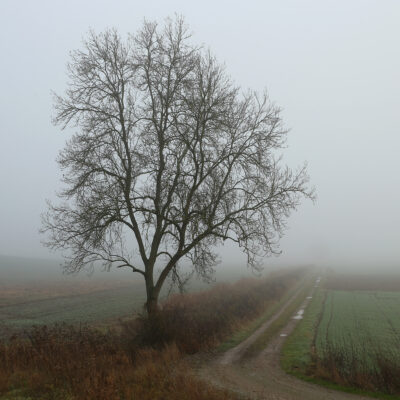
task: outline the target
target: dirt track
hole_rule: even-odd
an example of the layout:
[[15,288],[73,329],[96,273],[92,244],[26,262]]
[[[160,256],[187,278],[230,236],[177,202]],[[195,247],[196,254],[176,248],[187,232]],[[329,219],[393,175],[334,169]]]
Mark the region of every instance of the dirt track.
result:
[[[222,355],[203,364],[199,372],[202,378],[219,387],[228,389],[241,395],[245,398],[255,399],[282,400],[322,400],[326,399],[343,400],[358,400],[370,398],[345,393],[332,390],[300,380],[285,373],[280,366],[280,353],[282,345],[286,337],[280,334],[289,335],[301,318],[291,318],[286,327],[273,338],[265,349],[254,358],[244,360],[242,357],[245,351],[270,324],[279,317],[294,299],[298,293],[295,293],[277,312],[274,316],[248,338],[237,346]],[[307,298],[299,309],[305,309],[309,301]]]

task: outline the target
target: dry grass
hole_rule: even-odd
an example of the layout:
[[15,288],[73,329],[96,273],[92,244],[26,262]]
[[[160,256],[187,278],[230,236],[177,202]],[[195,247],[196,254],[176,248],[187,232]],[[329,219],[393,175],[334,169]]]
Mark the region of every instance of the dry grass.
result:
[[353,387],[372,392],[379,392],[392,395],[400,395],[400,366],[395,360],[382,356],[382,352],[377,347],[373,352],[374,356],[369,365],[365,363],[365,355],[359,354],[359,350],[349,351],[332,346],[328,346],[324,349],[323,356],[318,356],[314,354],[313,367],[311,372],[314,377],[333,382],[342,386]]
[[215,389],[195,379],[176,346],[172,344],[160,350],[156,350],[148,348],[138,349],[127,347],[120,337],[111,333],[102,334],[87,328],[79,330],[63,325],[50,328],[43,327],[35,329],[30,333],[29,340],[21,337],[14,337],[11,342],[0,346],[0,394],[16,389],[24,396],[34,399],[106,400],[133,399],[149,400],[154,399],[169,399],[220,400],[233,398],[226,392]]

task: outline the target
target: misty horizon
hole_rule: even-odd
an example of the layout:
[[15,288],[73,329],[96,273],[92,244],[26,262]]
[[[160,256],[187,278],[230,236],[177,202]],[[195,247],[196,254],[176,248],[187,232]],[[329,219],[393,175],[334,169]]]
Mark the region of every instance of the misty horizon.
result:
[[[51,124],[52,108],[51,90],[61,94],[66,86],[66,66],[70,51],[82,48],[82,41],[90,27],[97,33],[113,25],[124,36],[139,29],[144,18],[161,22],[175,12],[183,15],[193,33],[192,42],[205,44],[225,66],[235,82],[242,87],[261,91],[266,87],[273,102],[283,109],[282,116],[286,128],[290,129],[286,148],[282,152],[285,162],[294,169],[307,160],[311,184],[317,188],[316,204],[306,201],[288,219],[286,232],[280,243],[281,256],[264,259],[263,265],[289,265],[310,264],[341,267],[394,268],[399,267],[400,251],[398,244],[400,215],[397,209],[400,199],[398,113],[400,86],[398,75],[400,56],[395,50],[400,29],[397,22],[400,15],[400,5],[393,1],[382,3],[367,1],[324,3],[310,1],[300,4],[294,1],[272,2],[261,6],[255,2],[231,6],[228,13],[225,5],[210,3],[191,5],[177,1],[153,5],[121,2],[118,8],[102,2],[95,8],[75,2],[65,5],[43,2],[39,10],[35,4],[17,4],[6,0],[0,19],[3,40],[0,46],[3,59],[0,81],[3,89],[1,97],[0,178],[3,187],[0,216],[0,254],[38,258],[61,259],[61,253],[51,253],[40,244],[40,214],[46,210],[45,200],[54,198],[60,187],[61,173],[54,159],[75,130],[69,129],[62,131]],[[222,265],[245,265],[245,257],[236,246],[220,247]]]

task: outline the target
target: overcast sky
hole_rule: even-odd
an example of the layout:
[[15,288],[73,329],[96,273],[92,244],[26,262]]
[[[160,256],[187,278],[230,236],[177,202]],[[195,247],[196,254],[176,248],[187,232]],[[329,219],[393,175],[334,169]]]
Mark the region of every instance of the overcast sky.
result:
[[[47,257],[52,256],[39,242],[40,215],[45,209],[45,198],[55,199],[54,192],[60,188],[60,173],[54,158],[73,131],[63,131],[51,125],[52,105],[51,89],[62,94],[67,81],[66,66],[70,51],[82,47],[81,41],[91,27],[98,32],[114,26],[124,35],[139,29],[144,18],[161,21],[175,13],[182,14],[194,33],[193,41],[207,45],[220,60],[238,85],[258,90],[268,89],[271,99],[283,109],[282,116],[290,132],[284,158],[293,168],[307,160],[312,183],[317,189],[317,203],[306,202],[289,218],[286,236],[281,242],[281,263],[320,263],[333,265],[366,264],[380,266],[385,264],[400,265],[400,121],[400,2],[396,0],[311,0],[219,1],[215,0],[189,1],[77,1],[36,1],[0,0],[0,254]],[[230,262],[228,252],[223,250],[225,261]]]

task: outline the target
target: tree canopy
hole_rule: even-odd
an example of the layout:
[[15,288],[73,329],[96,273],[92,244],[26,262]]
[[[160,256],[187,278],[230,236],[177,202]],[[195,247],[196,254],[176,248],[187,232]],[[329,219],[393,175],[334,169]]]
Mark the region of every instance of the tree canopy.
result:
[[[168,276],[180,281],[178,262],[184,257],[189,258],[195,271],[203,277],[209,276],[218,260],[216,246],[226,240],[234,241],[246,253],[249,266],[256,268],[261,257],[275,252],[287,218],[303,197],[314,198],[313,190],[308,187],[308,177],[305,166],[295,171],[283,165],[277,153],[284,143],[286,136],[278,108],[269,99],[267,94],[243,90],[232,82],[224,68],[209,51],[193,45],[187,29],[181,18],[166,21],[163,27],[146,21],[141,29],[124,41],[114,29],[98,34],[91,32],[84,44],[84,48],[73,52],[68,67],[69,79],[68,88],[63,96],[55,96],[55,123],[63,127],[74,126],[78,129],[60,153],[57,160],[63,172],[64,189],[59,195],[62,201],[59,205],[49,204],[48,212],[43,216],[43,231],[49,231],[47,243],[51,248],[67,250],[66,271],[76,272],[86,265],[100,261],[106,266],[128,267],[144,277],[147,290],[147,308],[150,313],[156,309],[159,292]],[[160,262],[161,268],[154,268]]]

